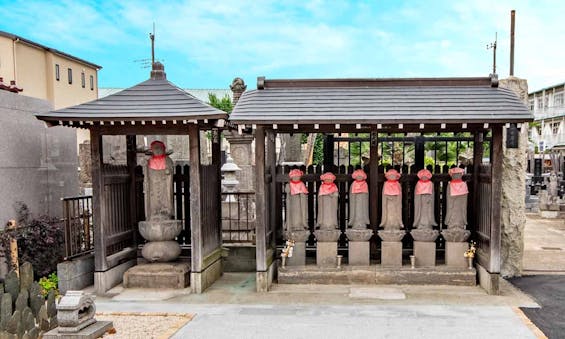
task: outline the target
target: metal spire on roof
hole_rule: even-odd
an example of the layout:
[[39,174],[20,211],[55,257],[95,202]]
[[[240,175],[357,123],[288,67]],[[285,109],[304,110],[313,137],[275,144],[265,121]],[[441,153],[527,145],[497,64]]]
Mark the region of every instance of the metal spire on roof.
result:
[[151,33],[149,33],[149,35],[151,42],[151,60],[152,66],[155,62],[154,43],[155,39],[155,23],[153,23],[153,32]]
[[487,50],[489,49],[493,49],[493,70],[492,75],[496,74],[496,57],[497,39],[497,31],[495,34],[495,39],[494,43],[487,44]]

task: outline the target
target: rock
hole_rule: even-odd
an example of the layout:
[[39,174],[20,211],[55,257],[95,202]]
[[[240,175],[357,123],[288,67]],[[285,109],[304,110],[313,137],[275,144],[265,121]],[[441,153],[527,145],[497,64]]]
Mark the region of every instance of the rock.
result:
[[7,293],[4,293],[1,300],[0,305],[1,303],[0,312],[0,329],[5,330],[8,323],[12,315],[12,299],[11,294]]
[[34,282],[31,286],[29,290],[29,304],[33,313],[36,318],[38,314],[40,309],[45,303],[45,299],[42,294],[41,292],[41,288],[38,283]]
[[4,287],[4,283],[0,283],[0,294],[3,294],[5,292]]
[[58,327],[58,321],[56,317],[54,317],[49,320],[49,330],[51,330],[57,327]]
[[22,337],[22,339],[31,339],[31,338],[28,333],[25,333]]
[[35,318],[32,312],[31,308],[27,307],[23,310],[22,315],[22,320],[24,328],[26,332],[34,328],[35,326]]
[[48,294],[47,301],[47,314],[48,318],[56,317],[57,313],[55,297],[55,292],[54,290],[50,290]]
[[49,324],[46,305],[42,305],[39,312],[38,311],[37,320],[41,331],[45,332],[49,330]]
[[11,270],[7,275],[4,282],[5,286],[5,291],[11,295],[12,297],[12,302],[15,302],[19,294],[20,290],[20,282],[18,277],[15,271]]
[[21,312],[23,312],[24,308],[26,308],[28,305],[29,294],[27,290],[23,289],[19,294],[16,300],[15,307],[15,309]]
[[15,311],[8,322],[6,326],[6,331],[13,334],[17,334],[18,332],[18,326],[21,322],[21,312],[19,311]]
[[34,328],[27,332],[28,336],[32,339],[37,339],[39,336],[40,332],[38,327],[34,327]]
[[21,265],[19,270],[20,272],[20,288],[23,290],[29,290],[30,287],[34,280],[34,276],[32,264],[28,262],[25,262],[25,263]]

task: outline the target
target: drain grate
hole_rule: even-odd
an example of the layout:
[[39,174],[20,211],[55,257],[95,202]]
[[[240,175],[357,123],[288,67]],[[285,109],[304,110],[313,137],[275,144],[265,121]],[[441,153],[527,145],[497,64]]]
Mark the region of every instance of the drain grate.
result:
[[541,247],[541,249],[546,250],[560,250],[558,251],[562,250],[562,248],[556,247]]

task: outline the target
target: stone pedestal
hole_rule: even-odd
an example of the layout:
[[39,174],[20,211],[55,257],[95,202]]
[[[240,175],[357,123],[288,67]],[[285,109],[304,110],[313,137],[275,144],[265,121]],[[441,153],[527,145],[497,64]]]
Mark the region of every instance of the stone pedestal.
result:
[[72,333],[61,332],[60,327],[56,327],[56,328],[44,334],[42,338],[47,339],[60,339],[64,338],[83,339],[92,339],[99,338],[105,335],[109,330],[113,328],[113,323],[110,321],[98,321],[89,326],[84,328],[78,332]]
[[366,266],[370,265],[370,245],[368,241],[349,241],[349,259],[348,261],[349,265]]
[[139,221],[139,230],[144,239],[149,241],[143,246],[142,254],[144,258],[151,262],[165,262],[175,260],[180,255],[181,251],[180,245],[173,239],[179,235],[182,229],[182,221],[178,220],[163,220],[158,217],[154,217],[148,221]]
[[436,242],[430,242],[414,241],[414,254],[416,261],[416,267],[431,267],[436,265]]
[[126,288],[175,288],[179,289],[187,287],[189,284],[189,273],[190,271],[188,263],[152,263],[150,264],[143,264],[132,267],[123,275],[123,286]]
[[381,249],[381,265],[384,267],[402,267],[402,242],[398,241],[383,241]]
[[317,265],[323,267],[337,267],[337,241],[335,242],[318,242],[316,251]]
[[468,242],[447,242],[446,240],[445,247],[445,255],[446,265],[450,267],[463,268],[467,268],[468,264],[467,265],[467,260],[464,256],[465,251],[469,248]]
[[287,257],[286,260],[286,265],[289,266],[301,266],[305,265],[306,259],[305,251],[306,247],[306,246],[305,242],[301,242],[299,243],[295,243],[293,250],[293,252],[292,257]]
[[349,265],[368,266],[370,263],[370,246],[369,241],[373,234],[373,231],[369,229],[348,229],[346,232],[347,237],[349,240]]

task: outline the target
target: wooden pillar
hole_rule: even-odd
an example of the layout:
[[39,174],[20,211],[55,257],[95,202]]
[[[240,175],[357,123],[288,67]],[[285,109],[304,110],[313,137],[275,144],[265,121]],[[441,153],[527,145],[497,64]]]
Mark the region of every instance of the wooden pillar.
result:
[[[194,124],[189,124],[188,128],[189,140],[189,158],[190,168],[189,172],[190,202],[191,247],[191,273],[201,273],[202,269],[203,250],[202,237],[201,196],[201,184],[200,161],[200,142],[198,125]],[[194,290],[194,282],[191,278],[191,284]]]
[[473,190],[472,194],[474,214],[474,220],[473,227],[475,231],[478,229],[478,224],[481,212],[480,205],[480,200],[479,196],[480,188],[480,171],[482,163],[483,155],[483,131],[474,131],[473,154]]
[[257,267],[256,280],[257,292],[264,292],[268,291],[268,275],[267,246],[266,239],[268,219],[266,199],[267,197],[265,193],[266,189],[265,180],[265,130],[264,126],[258,125],[255,131],[255,176],[256,184],[255,188],[256,206],[256,263]]
[[136,135],[126,135],[126,146],[127,165],[130,178],[130,190],[129,194],[130,202],[129,207],[130,211],[129,211],[131,227],[133,231],[133,236],[134,244],[136,247],[138,243],[137,234],[138,236],[137,227],[137,207],[136,184],[136,176],[135,171],[137,164],[137,154]]
[[324,145],[324,172],[334,171],[334,152],[335,148],[334,135],[330,133],[331,134],[325,134]]
[[222,243],[222,236],[221,213],[222,204],[221,173],[221,162],[222,158],[221,149],[221,135],[219,129],[212,129],[212,163],[214,166],[216,173],[216,183],[217,187],[214,189],[218,192],[216,201],[218,213],[216,213],[216,227],[217,243],[220,247]]
[[93,190],[93,199],[92,203],[93,213],[94,237],[95,271],[106,271],[108,267],[106,252],[105,237],[105,229],[106,225],[104,224],[106,211],[104,207],[104,187],[102,173],[103,152],[102,147],[102,136],[98,127],[91,127],[90,132],[91,158],[92,188]]
[[415,137],[415,160],[416,170],[420,170],[425,168],[425,152],[424,137],[420,136],[416,136],[418,137]]
[[378,205],[379,201],[378,182],[378,134],[376,131],[372,131],[370,138],[369,172],[370,194],[370,221],[371,227],[375,232],[378,228]]
[[276,182],[275,178],[276,174],[276,146],[275,148],[276,133],[272,130],[268,130],[266,133],[266,165],[268,170],[269,186],[269,199],[268,197],[269,205],[266,211],[268,216],[266,219],[269,220],[269,227],[267,231],[266,238],[272,240],[266,244],[268,248],[273,248],[275,240],[275,229],[277,214],[275,211],[276,193]]
[[489,273],[499,273],[501,264],[501,224],[502,180],[503,145],[502,137],[503,131],[502,125],[493,125],[492,130],[491,155],[491,173],[492,183],[491,204],[492,208],[491,219],[490,250],[490,264],[488,269]]

